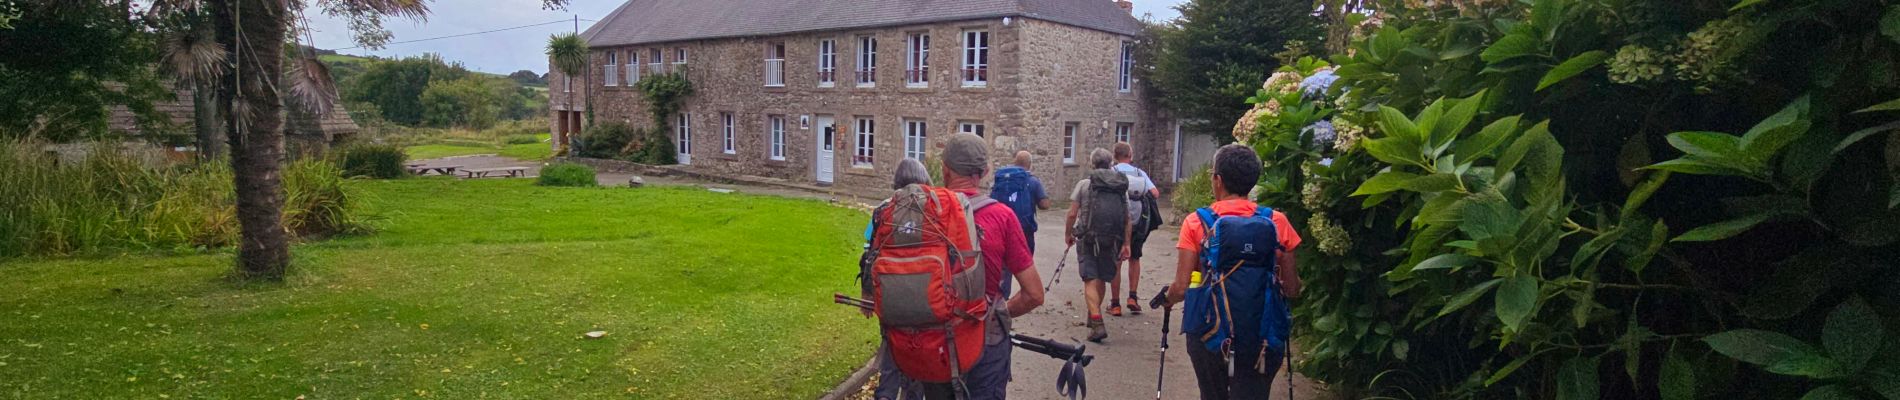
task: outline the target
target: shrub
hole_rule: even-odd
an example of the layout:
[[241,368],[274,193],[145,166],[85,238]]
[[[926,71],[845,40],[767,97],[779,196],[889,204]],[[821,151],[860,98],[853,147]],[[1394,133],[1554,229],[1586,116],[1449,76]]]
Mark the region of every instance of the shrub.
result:
[[544,186],[586,187],[597,186],[596,176],[593,168],[586,165],[574,163],[556,163],[543,167],[540,171],[536,184]]
[[367,177],[379,179],[391,179],[400,178],[407,175],[406,163],[407,155],[402,148],[394,145],[361,143],[344,146],[336,153],[343,176],[354,177]]
[[[164,250],[201,247],[216,248],[234,244],[238,238],[232,173],[227,163],[220,161],[183,166],[168,164],[160,158],[142,156],[141,147],[99,143],[89,147],[83,156],[62,160],[43,151],[44,143],[0,141],[0,182],[0,258],[37,255],[60,255],[112,250]],[[311,237],[366,230],[352,195],[344,189],[339,170],[329,162],[306,160],[293,163],[283,172],[286,191],[285,226],[297,237]]]
[[642,142],[630,157],[631,161],[652,165],[669,165],[677,163],[677,155],[670,137],[664,131],[642,128],[638,137],[643,138]]
[[613,122],[605,122],[586,129],[578,137],[576,149],[579,156],[592,158],[615,159],[620,158],[622,151],[635,137],[636,131],[631,127],[623,123]]
[[1211,178],[1211,170],[1203,169],[1186,180],[1179,182],[1170,194],[1172,206],[1179,215],[1188,215],[1200,208],[1205,207],[1212,203],[1213,197]]

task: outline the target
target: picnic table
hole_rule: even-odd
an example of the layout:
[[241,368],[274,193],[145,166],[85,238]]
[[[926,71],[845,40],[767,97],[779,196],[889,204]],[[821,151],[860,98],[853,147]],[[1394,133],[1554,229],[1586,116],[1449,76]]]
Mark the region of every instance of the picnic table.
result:
[[430,172],[434,172],[439,175],[454,175],[461,165],[436,165],[412,164],[405,167],[411,173],[417,175],[425,175]]
[[487,177],[493,174],[504,174],[508,177],[519,177],[524,176],[529,167],[515,166],[517,167],[499,167],[461,170],[466,174],[465,178],[474,178]]

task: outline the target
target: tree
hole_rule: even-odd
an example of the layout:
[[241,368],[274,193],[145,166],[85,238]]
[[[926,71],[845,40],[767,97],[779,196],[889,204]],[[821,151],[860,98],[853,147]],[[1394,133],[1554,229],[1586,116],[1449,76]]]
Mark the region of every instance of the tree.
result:
[[529,70],[520,70],[507,76],[521,85],[526,86],[546,86],[547,84],[541,73],[540,75]]
[[[577,35],[571,33],[563,35],[554,35],[550,37],[547,53],[555,69],[561,71],[569,81],[577,75],[583,77],[582,87],[584,93],[588,87],[584,78],[588,75],[583,73],[587,68],[589,55],[586,42]],[[574,104],[572,92],[567,92],[567,101],[571,110]],[[556,143],[565,148],[566,138],[556,138]]]
[[1156,33],[1160,46],[1152,61],[1154,68],[1143,80],[1152,84],[1164,106],[1183,122],[1183,129],[1193,133],[1223,136],[1247,109],[1243,100],[1252,95],[1266,77],[1280,65],[1275,56],[1289,40],[1316,41],[1320,38],[1318,19],[1313,16],[1311,0],[1192,0],[1176,8],[1182,13],[1175,26],[1158,28]]
[[432,80],[454,79],[451,75],[465,75],[466,72],[456,74],[437,56],[430,54],[374,63],[350,82],[345,98],[351,101],[375,104],[389,121],[405,125],[417,125],[423,121],[424,108],[419,99]]
[[423,108],[424,121],[431,126],[483,129],[493,126],[500,111],[499,100],[496,88],[490,87],[488,78],[471,76],[452,80],[439,80],[429,83],[421,95],[420,102]]
[[[217,39],[233,61],[227,77],[219,80],[218,101],[229,106],[219,109],[231,146],[241,240],[238,248],[237,275],[243,278],[281,280],[288,267],[289,245],[281,219],[284,194],[280,174],[284,153],[283,100],[278,89],[285,72],[281,54],[291,21],[290,10],[301,10],[306,2],[295,0],[205,0],[217,24]],[[379,24],[384,16],[420,18],[429,12],[424,2],[413,0],[312,0],[324,13],[352,20],[352,29],[358,42],[376,48],[391,37]],[[334,99],[334,85],[327,85],[328,72],[306,52],[308,60],[300,61],[300,72],[289,86],[289,93],[303,99],[297,103],[322,108]],[[201,5],[197,0],[162,0],[154,3],[154,10],[194,10]],[[567,0],[542,0],[545,8],[561,8]]]
[[145,132],[163,131],[171,121],[153,108],[152,101],[168,99],[174,94],[164,88],[150,66],[156,55],[153,38],[145,32],[150,21],[128,14],[120,2],[96,0],[0,2],[0,15],[18,15],[17,20],[7,16],[11,28],[0,28],[0,100],[0,137],[37,137],[61,141],[106,134],[111,106],[125,106],[132,112]]

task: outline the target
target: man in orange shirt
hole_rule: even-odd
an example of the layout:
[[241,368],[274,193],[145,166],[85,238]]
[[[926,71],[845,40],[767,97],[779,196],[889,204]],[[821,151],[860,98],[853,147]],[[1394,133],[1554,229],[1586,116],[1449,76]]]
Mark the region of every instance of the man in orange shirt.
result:
[[[1231,355],[1236,360],[1230,374],[1229,362],[1224,355],[1208,350],[1199,335],[1187,334],[1188,317],[1184,315],[1182,333],[1187,335],[1188,350],[1203,400],[1250,399],[1266,399],[1283,354],[1265,346],[1236,343]],[[1215,201],[1208,207],[1218,216],[1253,217],[1261,207],[1246,197],[1258,180],[1263,165],[1252,149],[1241,145],[1227,145],[1218,150],[1213,163],[1212,185]],[[1170,305],[1182,302],[1191,283],[1193,274],[1202,268],[1202,258],[1209,232],[1199,216],[1191,214],[1183,221],[1177,244],[1179,253],[1174,281],[1169,287],[1166,300]],[[1288,298],[1298,297],[1301,287],[1292,251],[1302,240],[1281,211],[1273,211],[1271,217],[1279,246],[1279,252],[1274,254],[1275,274],[1281,294]],[[1262,334],[1249,331],[1261,321],[1234,320],[1235,337]]]

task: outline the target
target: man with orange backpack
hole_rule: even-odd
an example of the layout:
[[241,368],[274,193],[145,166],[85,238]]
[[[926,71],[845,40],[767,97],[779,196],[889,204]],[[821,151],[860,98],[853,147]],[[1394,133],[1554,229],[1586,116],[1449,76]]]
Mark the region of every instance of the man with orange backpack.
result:
[[1203,400],[1268,399],[1271,382],[1288,350],[1291,324],[1288,298],[1298,297],[1301,287],[1291,252],[1302,240],[1282,213],[1259,205],[1246,197],[1261,174],[1262,164],[1255,151],[1243,145],[1230,145],[1219,148],[1213,162],[1212,187],[1216,201],[1184,219],[1176,249],[1180,250],[1175,279],[1166,293],[1166,304],[1184,303],[1180,332],[1187,336],[1188,352]]
[[988,144],[974,134],[958,134],[945,142],[941,158],[945,187],[914,185],[904,187],[874,213],[872,242],[865,264],[870,294],[892,360],[907,378],[920,383],[926,399],[1005,399],[1012,347],[1008,328],[1009,319],[1028,313],[1042,303],[1043,293],[1038,285],[1024,285],[1021,294],[1013,297],[1003,279],[1007,275],[1024,282],[1041,282],[1014,212],[999,202],[978,195],[977,185],[988,169]]

